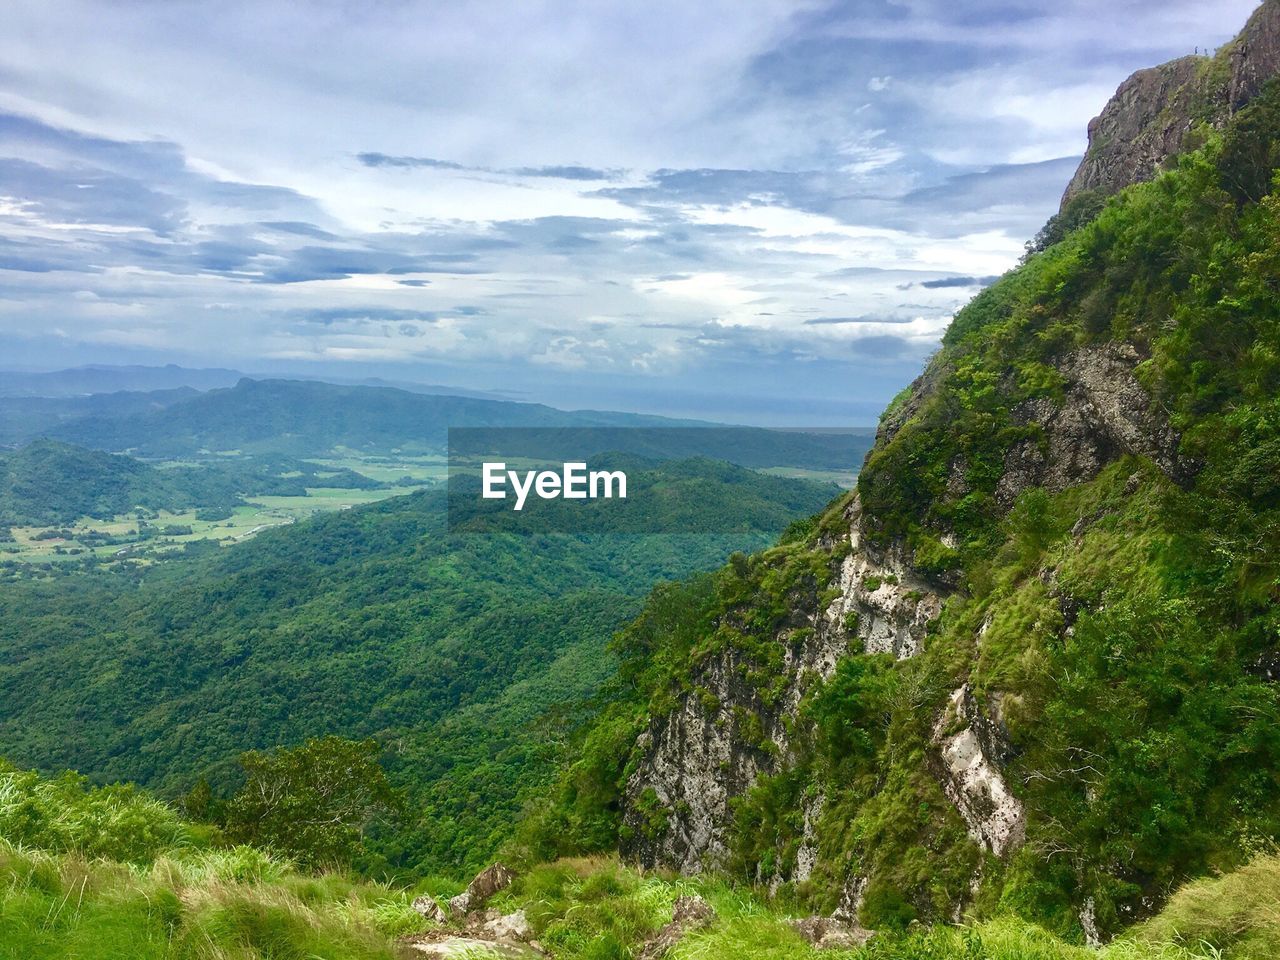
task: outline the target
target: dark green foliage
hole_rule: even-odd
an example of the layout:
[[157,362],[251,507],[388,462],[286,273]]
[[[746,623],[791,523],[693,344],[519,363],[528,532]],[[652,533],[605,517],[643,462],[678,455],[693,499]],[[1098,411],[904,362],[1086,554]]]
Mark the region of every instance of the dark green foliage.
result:
[[245,783],[224,808],[227,833],[234,840],[267,848],[308,865],[347,865],[360,853],[363,836],[372,823],[396,813],[401,805],[378,762],[380,746],[374,739],[357,742],[330,735],[322,738],[312,738],[296,748],[245,752],[238,760],[245,773]]
[[1106,193],[1100,189],[1080,191],[1070,199],[1059,213],[1053,215],[1026,246],[1028,257],[1045,250],[1064,239],[1071,233],[1095,219],[1104,207],[1107,199]]
[[1255,100],[1236,117],[1223,137],[1222,152],[1218,162],[1223,188],[1240,203],[1258,202],[1272,190],[1275,173],[1280,166],[1280,81],[1273,79],[1264,94]]
[[201,482],[191,471],[161,471],[130,458],[86,450],[51,441],[36,441],[12,453],[0,453],[0,521],[13,525],[57,525],[73,523],[85,516],[107,519],[141,506],[150,510],[179,509],[194,505],[202,499],[239,502],[237,488]]

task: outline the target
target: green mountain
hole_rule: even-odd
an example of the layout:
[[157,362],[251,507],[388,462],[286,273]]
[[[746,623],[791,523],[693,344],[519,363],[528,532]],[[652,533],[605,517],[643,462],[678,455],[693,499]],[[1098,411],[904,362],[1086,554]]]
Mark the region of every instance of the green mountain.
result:
[[505,838],[528,793],[548,778],[567,731],[615,662],[603,649],[614,629],[639,611],[640,599],[654,582],[717,566],[734,550],[757,548],[773,540],[791,518],[810,513],[831,497],[832,486],[765,475],[721,464],[674,462],[649,465],[651,486],[674,494],[646,503],[654,518],[686,516],[694,490],[693,516],[734,518],[721,534],[449,535],[445,524],[445,490],[431,490],[273,530],[231,549],[123,575],[101,572],[48,581],[6,583],[0,593],[0,740],[9,758],[46,769],[75,768],[99,781],[133,779],[176,796],[207,776],[218,794],[236,787],[238,753],[326,734],[379,738],[394,782],[411,789],[413,815],[407,821],[374,837],[370,867],[428,870],[476,866]]
[[[1089,221],[1032,256],[960,311],[925,373],[888,408],[857,486],[797,537],[688,584],[659,589],[614,645],[622,663],[610,700],[554,796],[529,825],[528,854],[543,857],[615,848],[644,866],[721,871],[846,922],[891,930],[917,920],[1019,915],[1077,941],[1107,937],[1147,915],[1186,879],[1236,868],[1280,836],[1280,289],[1280,81],[1270,80],[1220,124],[1195,128],[1195,148],[1149,181],[1126,186]],[[1271,0],[1250,24],[1248,58],[1238,43],[1204,69],[1265,61],[1259,38],[1280,41],[1280,4]]]
[[[820,945],[857,959],[1265,960],[1280,950],[1280,304],[1280,79],[1280,0],[1266,0],[1236,44],[1120,89],[1082,167],[1089,202],[1068,202],[1025,261],[960,311],[928,368],[887,410],[856,487],[780,537],[739,535],[724,567],[640,593],[646,584],[701,569],[733,547],[724,539],[449,533],[443,491],[431,491],[279,530],[219,555],[124,576],[13,584],[0,593],[0,741],[19,762],[140,780],[195,807],[234,809],[238,752],[328,734],[377,737],[389,776],[409,797],[407,819],[370,827],[361,869],[411,875],[478,867],[501,847],[524,875],[495,901],[500,912],[521,909],[531,935],[556,958],[651,957],[683,930],[674,915],[702,915],[668,956],[814,958]],[[181,866],[203,840],[163,808],[85,799],[12,775],[0,781],[0,831],[25,846],[0,847],[0,949],[52,954],[75,935],[91,950],[126,932],[170,955],[375,956],[421,925],[404,910],[408,893],[265,865],[248,848],[199,872]],[[110,442],[146,442],[140,423],[159,430],[155,448],[343,441],[293,412],[262,426],[185,415],[165,416],[133,419]],[[762,532],[824,491],[733,469],[704,478],[697,464],[657,464],[679,488],[722,491],[710,514],[757,516]],[[235,410],[233,393],[288,389],[244,384],[211,397],[215,410]]]

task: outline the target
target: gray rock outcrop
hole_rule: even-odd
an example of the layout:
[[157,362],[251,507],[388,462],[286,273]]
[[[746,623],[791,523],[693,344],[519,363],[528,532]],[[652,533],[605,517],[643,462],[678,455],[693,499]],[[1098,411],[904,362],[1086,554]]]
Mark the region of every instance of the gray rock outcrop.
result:
[[944,792],[960,813],[972,838],[990,852],[1002,857],[1025,838],[1025,812],[1022,804],[1009,788],[1002,774],[1002,765],[1011,752],[999,718],[986,715],[977,704],[971,689],[965,684],[953,693],[946,708],[934,727],[933,738],[938,752],[932,766]]
[[1062,208],[1082,193],[1094,191],[1110,195],[1134,183],[1150,180],[1189,145],[1190,136],[1199,123],[1218,127],[1251,101],[1269,80],[1280,73],[1280,0],[1266,0],[1254,13],[1241,33],[1213,56],[1186,56],[1162,65],[1138,71],[1123,82],[1097,118],[1090,122],[1088,151],[1063,195]]
[[1054,493],[1096,477],[1104,467],[1125,453],[1148,458],[1176,482],[1187,478],[1193,467],[1178,457],[1179,438],[1134,375],[1140,356],[1131,344],[1111,343],[1075,350],[1059,360],[1056,366],[1066,382],[1060,402],[1044,397],[1029,401],[1014,412],[1019,423],[1039,425],[1041,436],[1014,444],[1006,453],[1003,472],[996,491],[997,500],[1007,508],[1022,492],[1037,485]]
[[874,933],[855,924],[840,919],[828,917],[809,917],[790,921],[790,925],[801,937],[818,950],[851,950],[863,947],[872,937]]

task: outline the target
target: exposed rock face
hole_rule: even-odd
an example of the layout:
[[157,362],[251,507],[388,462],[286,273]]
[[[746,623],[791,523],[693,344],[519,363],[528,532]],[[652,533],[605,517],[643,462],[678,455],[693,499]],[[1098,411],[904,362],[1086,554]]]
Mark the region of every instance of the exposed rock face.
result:
[[[783,646],[787,685],[778,703],[767,705],[745,678],[745,666],[738,651],[728,648],[712,659],[696,680],[712,697],[685,696],[676,712],[653,718],[640,743],[643,759],[627,783],[627,808],[623,817],[635,838],[624,845],[623,853],[647,866],[668,865],[689,873],[725,865],[731,800],[747,791],[761,775],[781,770],[791,759],[786,720],[794,714],[810,677],[830,678],[840,658],[852,652],[891,653],[902,660],[919,652],[929,622],[940,613],[943,596],[917,576],[901,556],[893,552],[876,557],[861,548],[860,509],[855,499],[849,513],[851,542],[855,549],[842,562],[835,585],[840,593],[823,609],[796,611],[798,626],[788,624],[774,639]],[[666,826],[654,837],[647,821],[645,796],[649,793],[666,813]],[[815,852],[811,843],[798,859],[796,879],[805,879],[813,866]],[[763,739],[745,729],[747,723],[760,730]]]
[[[730,798],[744,793],[762,772],[773,767],[768,756],[741,730],[743,714],[734,715],[733,706],[749,716],[764,716],[767,710],[742,676],[735,651],[726,651],[713,661],[699,681],[719,701],[713,713],[699,697],[685,697],[676,713],[655,717],[639,743],[645,758],[628,782],[625,820],[636,838],[624,847],[624,853],[647,866],[665,864],[690,873],[723,865],[727,850],[725,844]],[[655,837],[645,822],[645,795],[650,790],[667,816],[665,828]]]
[[1098,117],[1089,123],[1089,147],[1081,164],[1066,190],[1063,200],[1064,206],[1075,195],[1087,190],[1100,189],[1110,195],[1131,184],[1152,179],[1167,160],[1181,152],[1185,141],[1193,126],[1194,101],[1199,93],[1196,81],[1208,57],[1187,56],[1156,67],[1140,70],[1124,81]]
[[802,840],[796,856],[796,863],[793,880],[799,884],[811,879],[817,859],[817,823],[825,806],[826,800],[825,794],[819,793],[805,804],[803,810]]
[[960,813],[972,838],[990,852],[1001,857],[1025,838],[1025,813],[1021,802],[1012,794],[1001,773],[1001,766],[1012,753],[998,715],[990,718],[979,708],[967,684],[952,693],[948,706],[935,726],[933,738],[938,750],[933,766],[944,791]]
[[1257,95],[1268,80],[1280,73],[1280,0],[1268,0],[1256,11],[1240,35],[1214,57],[1186,56],[1158,67],[1140,70],[1125,81],[1102,111],[1089,125],[1089,148],[1063,197],[1063,207],[1082,192],[1095,190],[1112,195],[1130,184],[1150,180],[1172,159],[1186,148],[1188,135],[1199,122],[1220,125]]
[[1273,0],[1266,0],[1250,19],[1243,31],[1228,48],[1229,66],[1228,80],[1224,90],[1220,90],[1231,113],[1238,111],[1260,92],[1268,80],[1280,73],[1280,4]]
[[[916,575],[899,551],[892,551],[877,558],[861,548],[861,530],[855,521],[850,532],[853,551],[843,560],[837,585],[841,592],[824,613],[828,630],[832,631],[856,618],[857,626],[855,632],[866,653],[891,653],[900,660],[919,653],[929,623],[941,613],[942,596],[928,583]],[[829,677],[835,663],[821,673]]]
[[1038,397],[1015,412],[1019,422],[1039,424],[1044,438],[1020,441],[1008,450],[996,495],[1003,506],[1010,506],[1024,490],[1039,485],[1054,493],[1097,476],[1101,469],[1124,453],[1150,458],[1173,479],[1182,480],[1191,469],[1178,458],[1178,437],[1133,374],[1140,357],[1130,344],[1114,343],[1072,351],[1056,365],[1066,380],[1062,402]]
[[[827,544],[839,560],[832,583],[836,596],[810,609],[794,609],[773,640],[783,647],[785,683],[780,697],[767,704],[748,680],[746,655],[730,646],[709,660],[693,679],[702,692],[682,698],[676,711],[653,718],[638,744],[641,759],[627,783],[625,820],[632,836],[622,852],[647,866],[668,865],[690,873],[726,865],[733,803],[763,776],[785,770],[795,762],[789,724],[811,679],[830,679],[840,659],[852,653],[882,653],[904,660],[920,653],[947,597],[946,589],[918,574],[902,546],[875,547],[865,540],[861,505],[855,496],[846,513],[848,545]],[[1065,383],[1059,399],[1034,399],[1015,412],[1018,422],[1040,426],[1040,435],[1008,448],[996,500],[1007,508],[1028,488],[1039,486],[1055,492],[1091,479],[1126,453],[1147,458],[1177,481],[1195,468],[1179,459],[1179,438],[1134,375],[1141,358],[1131,344],[1113,343],[1071,351],[1056,362]],[[981,706],[967,685],[956,690],[934,726],[929,770],[964,821],[972,839],[994,855],[1005,856],[1025,839],[1025,811],[1002,775],[1011,754],[995,693]],[[803,810],[803,830],[791,875],[771,879],[802,881],[812,876],[817,862],[816,826],[824,801],[820,795]],[[911,395],[882,423],[878,443],[887,443],[942,380],[935,366],[915,383]],[[865,880],[853,874],[845,892],[844,918],[855,920]],[[952,464],[953,475],[964,475],[964,464]]]

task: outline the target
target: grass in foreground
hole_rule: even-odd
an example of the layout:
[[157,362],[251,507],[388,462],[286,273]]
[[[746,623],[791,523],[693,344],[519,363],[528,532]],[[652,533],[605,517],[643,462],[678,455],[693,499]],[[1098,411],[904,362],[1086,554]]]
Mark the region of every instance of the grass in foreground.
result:
[[[0,763],[0,960],[391,960],[397,956],[396,939],[426,926],[410,905],[416,891],[446,897],[460,887],[431,878],[408,890],[333,872],[308,873],[253,847],[219,847],[213,829],[184,821],[173,809],[130,786],[93,788],[74,775],[46,779]],[[1280,855],[1269,854],[1226,876],[1197,881],[1182,888],[1159,914],[1100,951],[1066,943],[1041,929],[1013,918],[879,935],[863,950],[817,952],[789,927],[787,907],[713,878],[642,873],[608,858],[565,860],[533,867],[493,904],[502,910],[525,909],[538,940],[559,960],[631,960],[641,944],[669,920],[677,896],[699,894],[714,907],[718,918],[709,928],[689,934],[669,955],[670,960],[1021,960],[1269,960],[1280,955]]]
[[274,960],[370,960],[394,957],[394,937],[422,929],[423,921],[411,908],[411,892],[335,873],[304,873],[287,862],[250,847],[217,847],[213,829],[183,821],[173,809],[130,786],[92,788],[73,774],[48,779],[0,763],[0,960],[248,960],[265,957]]
[[670,960],[898,960],[1232,960],[1267,960],[1280,956],[1280,855],[1260,857],[1249,866],[1228,876],[1197,881],[1181,889],[1157,916],[1101,950],[1070,944],[1033,925],[1008,917],[962,926],[913,929],[902,933],[882,933],[860,951],[817,951],[790,928],[786,911],[716,880],[640,874],[608,858],[568,860],[532,868],[498,903],[504,909],[524,908],[541,943],[558,958],[577,960],[628,960],[640,944],[670,918],[676,896],[699,893],[717,910],[717,920],[710,928],[690,934],[668,955]]
[[305,875],[249,847],[162,856],[149,865],[134,865],[20,848],[0,844],[0,959],[17,960],[44,958],[90,958],[94,960],[236,960],[243,958],[362,960],[388,960],[395,956],[393,937],[421,929],[422,919],[409,907],[409,894],[369,882],[360,882],[335,874]]

